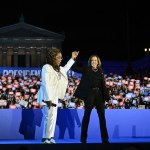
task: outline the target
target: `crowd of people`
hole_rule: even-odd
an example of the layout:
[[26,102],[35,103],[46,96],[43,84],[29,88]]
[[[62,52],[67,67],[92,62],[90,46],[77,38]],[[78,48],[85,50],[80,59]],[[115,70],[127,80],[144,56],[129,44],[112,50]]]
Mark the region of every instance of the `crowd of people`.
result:
[[[147,71],[146,73],[145,73],[141,72],[139,74],[127,75],[120,75],[113,73],[105,74],[105,83],[111,97],[109,101],[105,103],[106,109],[149,109],[150,107],[150,77]],[[28,74],[25,76],[15,75],[14,77],[11,73],[7,75],[0,75],[0,108],[8,108],[12,109],[27,108],[40,108],[43,106],[39,104],[37,102],[37,94],[39,89],[42,82],[40,75],[32,75]],[[82,74],[78,74],[71,70],[68,71],[68,76],[69,82],[66,93],[64,99],[59,99],[59,106],[57,107],[64,108],[83,108],[84,106],[84,100],[74,96],[75,91],[80,83],[81,77],[82,79]]]

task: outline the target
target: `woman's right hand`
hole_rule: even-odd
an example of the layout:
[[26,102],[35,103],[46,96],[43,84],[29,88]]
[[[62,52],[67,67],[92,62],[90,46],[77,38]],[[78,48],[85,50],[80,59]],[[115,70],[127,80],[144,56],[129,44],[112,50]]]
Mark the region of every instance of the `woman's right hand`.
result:
[[79,53],[79,51],[73,51],[72,54],[72,58],[74,61],[77,57]]

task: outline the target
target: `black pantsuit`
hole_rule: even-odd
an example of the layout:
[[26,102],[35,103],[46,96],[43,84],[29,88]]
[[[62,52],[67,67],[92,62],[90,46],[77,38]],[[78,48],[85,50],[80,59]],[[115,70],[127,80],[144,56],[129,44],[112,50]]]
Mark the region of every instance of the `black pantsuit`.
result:
[[86,142],[87,136],[88,127],[90,118],[90,115],[93,108],[95,105],[95,107],[97,110],[98,115],[99,119],[100,129],[101,133],[101,137],[103,141],[106,140],[108,140],[108,134],[106,126],[105,113],[105,109],[104,104],[103,102],[99,103],[96,101],[100,99],[99,89],[97,90],[93,90],[92,88],[91,92],[90,99],[93,103],[92,105],[92,103],[87,105],[85,105],[85,109],[83,118],[82,122],[81,133],[81,141]]
[[105,86],[105,82],[103,72],[101,68],[98,68],[98,70],[96,72],[92,70],[92,68],[88,66],[82,67],[78,67],[76,64],[72,67],[73,71],[77,72],[82,73],[82,77],[79,85],[76,91],[75,90],[75,95],[76,97],[81,99],[84,100],[85,106],[84,116],[83,116],[81,132],[81,139],[80,139],[82,143],[86,143],[88,127],[89,123],[90,117],[91,112],[94,107],[98,110],[97,111],[99,119],[100,127],[102,142],[105,143],[103,142],[107,143],[108,141],[108,136],[106,123],[105,114],[105,110],[104,105],[105,101],[110,100],[110,98],[108,94],[108,92]]

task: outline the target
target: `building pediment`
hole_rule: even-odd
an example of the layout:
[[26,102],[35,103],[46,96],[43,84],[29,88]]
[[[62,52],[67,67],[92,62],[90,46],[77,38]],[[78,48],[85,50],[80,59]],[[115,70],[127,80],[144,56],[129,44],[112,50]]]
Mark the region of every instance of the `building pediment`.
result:
[[29,37],[32,38],[36,38],[53,39],[64,40],[64,35],[60,34],[50,31],[34,26],[23,22],[19,22],[19,23],[7,26],[0,28],[0,38],[25,38]]

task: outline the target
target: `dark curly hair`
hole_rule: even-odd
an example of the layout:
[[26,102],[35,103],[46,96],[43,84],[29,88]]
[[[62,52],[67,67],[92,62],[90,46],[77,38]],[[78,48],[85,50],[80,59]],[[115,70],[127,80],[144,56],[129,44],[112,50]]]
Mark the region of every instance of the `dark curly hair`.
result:
[[58,66],[55,62],[56,57],[58,53],[62,53],[60,49],[58,48],[52,48],[48,50],[47,53],[46,59],[46,63],[51,65],[54,69],[54,70],[59,71],[60,71],[60,66]]

